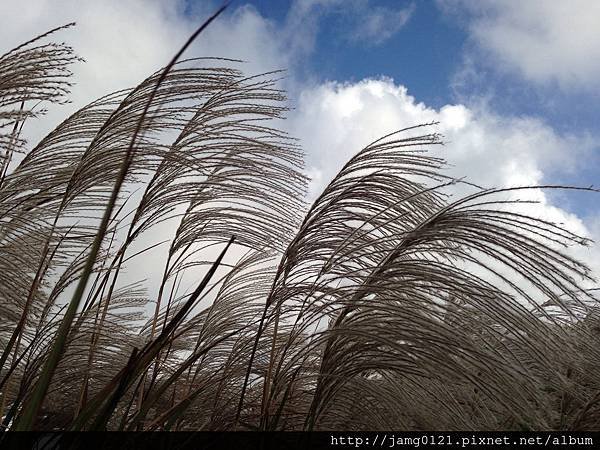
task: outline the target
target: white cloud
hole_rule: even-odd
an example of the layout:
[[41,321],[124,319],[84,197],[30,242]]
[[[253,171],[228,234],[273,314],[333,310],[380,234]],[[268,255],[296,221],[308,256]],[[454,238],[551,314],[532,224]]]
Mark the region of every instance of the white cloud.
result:
[[[582,155],[591,149],[593,143],[585,137],[562,136],[538,119],[526,117],[501,117],[488,110],[484,106],[446,105],[439,109],[434,109],[418,102],[408,94],[406,87],[397,85],[390,79],[366,80],[352,84],[329,83],[306,89],[299,98],[299,106],[290,120],[292,133],[300,137],[308,154],[309,172],[314,178],[310,194],[314,198],[353,154],[372,141],[393,131],[422,123],[441,122],[435,129],[443,134],[446,145],[433,150],[436,155],[444,157],[451,165],[448,173],[457,178],[466,176],[467,180],[484,187],[495,187],[552,184],[549,173],[573,174]],[[581,218],[553,204],[545,192],[541,190],[520,191],[513,198],[536,201],[537,205],[523,204],[524,211],[540,218],[562,224],[571,231],[583,236],[600,237],[597,227],[588,228]],[[573,253],[600,269],[597,262],[598,249],[575,249]],[[473,191],[458,185],[452,192],[457,195]]]
[[[579,137],[560,135],[540,120],[524,117],[500,117],[484,106],[447,105],[439,109],[434,109],[416,101],[403,86],[396,85],[389,78],[348,84],[327,83],[310,87],[300,84],[297,110],[293,112],[287,125],[292,135],[298,137],[307,152],[309,171],[315,178],[312,188],[313,196],[357,150],[369,142],[393,130],[425,122],[440,121],[439,129],[448,143],[441,151],[453,166],[452,172],[456,177],[468,176],[470,181],[486,186],[533,184],[547,181],[547,174],[559,170],[575,170],[578,156],[591,146],[587,139]],[[70,111],[112,90],[131,86],[166,63],[197,24],[211,12],[211,7],[204,4],[191,16],[184,14],[184,0],[161,1],[157,0],[105,0],[101,2],[69,0],[29,0],[25,9],[17,2],[0,2],[0,17],[12,17],[0,29],[0,41],[3,47],[9,48],[55,26],[75,20],[79,26],[59,37],[71,44],[88,62],[75,67],[77,85],[73,93],[74,105],[53,111],[45,126],[54,125]],[[255,73],[292,66],[309,49],[293,43],[295,27],[289,21],[284,31],[262,17],[252,7],[242,7],[213,23],[188,56],[222,56],[245,59],[248,72]],[[540,211],[544,217],[563,223],[577,233],[600,235],[600,229],[595,225],[589,229],[579,218],[553,205],[542,191],[528,193],[543,203]],[[319,28],[315,25],[294,36],[301,42],[310,42]],[[295,8],[311,6],[324,0],[298,1]],[[592,253],[581,253],[586,260],[593,261]],[[337,4],[340,0],[328,0],[328,4]],[[139,266],[140,276],[144,268]]]
[[516,72],[528,80],[539,83],[557,82],[562,88],[592,90],[600,87],[600,3],[596,0],[571,0],[567,1],[549,0],[510,1],[492,0],[437,0],[444,10],[453,12],[460,21],[466,20],[468,30],[473,40],[481,50],[489,56],[496,70]]
[[376,7],[368,8],[363,17],[360,18],[352,36],[353,41],[361,41],[370,45],[378,45],[386,41],[399,31],[410,19],[415,9],[415,5],[412,4],[407,7],[395,10],[383,7]]
[[314,48],[319,28],[319,22],[326,15],[334,16],[342,25],[334,22],[333,30],[340,37],[346,39],[354,44],[359,43],[365,46],[376,46],[382,44],[401,30],[411,18],[415,9],[415,3],[403,4],[397,8],[393,8],[381,6],[370,0],[295,0],[291,5],[284,31],[288,47],[293,50],[296,56],[303,56],[311,52]]
[[538,119],[526,117],[504,117],[496,115],[483,106],[447,105],[437,110],[418,102],[408,94],[406,87],[397,85],[390,79],[371,80],[350,84],[329,83],[306,89],[299,98],[299,107],[292,117],[292,129],[295,134],[301,136],[309,155],[309,162],[313,169],[323,171],[323,178],[330,178],[345,160],[367,143],[394,130],[422,123],[439,121],[438,131],[445,136],[444,156],[455,166],[452,170],[457,176],[468,175],[473,182],[486,186],[542,183],[544,172],[560,167],[562,171],[574,171],[578,156],[592,145],[587,139],[559,135]]
[[[75,21],[77,26],[52,37],[68,43],[87,61],[73,66],[75,86],[71,94],[72,104],[51,108],[46,118],[29,123],[25,130],[27,139],[34,144],[69,114],[99,97],[119,89],[133,87],[167,63],[191,34],[219,5],[203,3],[186,12],[184,0],[102,0],[28,0],[26,7],[18,1],[0,1],[0,17],[12,19],[4,20],[0,29],[0,54],[54,27]],[[244,60],[243,68],[248,75],[286,68],[288,64],[288,54],[282,50],[274,37],[273,26],[253,8],[241,6],[230,10],[210,25],[183,57],[225,57]],[[149,292],[156,292],[165,259],[166,246],[162,245],[139,258],[140,264],[130,264],[121,281],[126,282],[148,278]],[[174,231],[173,224],[168,223],[145,234],[137,244],[139,248],[171,238]]]
[[[34,140],[54,126],[69,113],[102,95],[120,89],[132,87],[166,64],[194,30],[216,9],[213,5],[204,3],[190,14],[185,14],[185,0],[104,0],[100,2],[91,0],[28,0],[27,7],[16,1],[0,1],[0,17],[11,17],[0,27],[0,42],[3,50],[7,50],[45,31],[72,21],[78,22],[76,27],[58,34],[53,38],[68,42],[87,62],[73,66],[76,84],[71,95],[72,105],[52,110],[46,121],[36,124],[37,131],[28,135]],[[287,56],[274,41],[271,25],[252,7],[240,7],[211,24],[184,57],[208,56],[227,57],[246,61],[245,70],[249,73],[258,73],[285,68],[287,64]]]

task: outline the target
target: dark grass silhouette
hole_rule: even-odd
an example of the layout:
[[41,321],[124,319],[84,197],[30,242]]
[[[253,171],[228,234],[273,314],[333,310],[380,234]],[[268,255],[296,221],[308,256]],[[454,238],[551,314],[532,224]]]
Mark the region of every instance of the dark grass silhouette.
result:
[[[278,72],[246,77],[232,60],[198,58],[174,61],[132,89],[106,95],[76,112],[27,152],[22,127],[43,113],[39,105],[68,101],[70,65],[79,60],[66,44],[42,43],[57,28],[0,57],[0,413],[3,429],[138,430],[363,430],[600,429],[600,325],[594,292],[580,289],[591,277],[589,268],[568,256],[564,247],[589,243],[560,226],[521,213],[513,192],[534,187],[482,190],[452,202],[445,193],[449,185],[466,182],[445,176],[444,163],[426,150],[441,143],[433,123],[404,129],[371,143],[352,158],[311,206],[306,207],[302,155],[294,140],[273,126],[285,112],[283,93],[276,88]],[[156,292],[129,278],[125,269],[141,262],[156,245],[143,240],[167,222],[173,226]]]

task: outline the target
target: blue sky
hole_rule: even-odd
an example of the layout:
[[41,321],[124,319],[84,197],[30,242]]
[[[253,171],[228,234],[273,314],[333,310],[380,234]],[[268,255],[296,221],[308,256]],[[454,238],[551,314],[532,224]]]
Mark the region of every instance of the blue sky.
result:
[[[506,114],[542,115],[552,126],[566,132],[576,129],[594,131],[600,104],[600,91],[577,88],[563,89],[555,82],[537,84],[529,82],[486,61],[475,61],[477,73],[473,74],[458,87],[458,79],[464,71],[466,56],[474,51],[474,43],[469,39],[468,20],[440,5],[445,2],[404,0],[382,0],[360,1],[348,0],[344,2],[325,2],[311,10],[319,21],[314,48],[305,60],[307,71],[323,80],[355,81],[370,77],[387,76],[410,88],[412,95],[429,105],[439,107],[450,102],[467,101],[472,97],[491,96],[497,111]],[[365,18],[361,14],[368,10],[384,9],[388,11],[407,10],[411,13],[406,23],[381,42],[348,39],[348,30]],[[252,5],[261,15],[283,28],[294,12],[292,0],[256,0],[245,2],[232,2],[232,9],[245,5]]]
[[[313,178],[310,194],[315,195],[355,152],[372,140],[400,128],[436,120],[447,143],[440,154],[451,164],[449,173],[488,187],[514,185],[567,184],[600,186],[600,134],[597,123],[600,110],[600,0],[430,0],[235,0],[227,11],[202,34],[186,56],[218,56],[244,59],[248,74],[287,68],[285,87],[289,93],[290,118],[280,126],[297,138],[305,151],[307,171]],[[87,60],[75,68],[73,104],[50,110],[43,125],[29,131],[34,139],[57,123],[65,114],[111,91],[134,85],[167,62],[194,29],[221,4],[219,0],[29,0],[25,10],[19,1],[0,1],[0,17],[12,17],[0,29],[0,44],[9,48],[55,26],[74,21],[79,25],[60,36]],[[575,232],[600,241],[600,211],[596,195],[528,190],[527,197],[539,203],[525,212],[563,224]],[[600,269],[598,246],[575,254]]]
[[[440,12],[434,3],[404,1],[382,0],[372,2],[363,8],[384,8],[388,10],[407,10],[411,13],[406,23],[385,40],[374,43],[364,39],[356,40],[349,38],[349,29],[362,19],[360,12],[353,13],[342,4],[330,9],[325,8],[315,9],[314,13],[320,15],[320,25],[318,29],[314,48],[307,58],[307,70],[323,80],[356,81],[370,77],[388,76],[401,83],[410,87],[412,94],[428,104],[439,107],[453,100],[455,96],[451,88],[452,78],[457,67],[456,58],[460,58],[466,35]],[[285,0],[277,2],[257,0],[250,3],[263,15],[284,27],[293,3]],[[363,5],[367,2],[356,2]]]

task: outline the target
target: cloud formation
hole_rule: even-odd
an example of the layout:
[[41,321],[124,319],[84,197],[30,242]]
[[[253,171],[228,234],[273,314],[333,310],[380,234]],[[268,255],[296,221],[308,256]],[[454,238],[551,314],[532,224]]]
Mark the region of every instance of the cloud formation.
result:
[[334,35],[349,42],[366,46],[375,46],[380,45],[395,35],[405,26],[412,16],[416,7],[414,3],[403,3],[396,8],[377,5],[373,0],[295,0],[291,5],[283,32],[287,46],[298,56],[303,56],[311,52],[315,46],[321,20],[326,16],[334,17]]
[[[445,146],[432,149],[433,153],[446,159],[450,165],[447,173],[456,178],[465,177],[469,181],[485,188],[553,184],[548,174],[574,175],[582,156],[592,148],[593,142],[587,138],[559,134],[541,120],[529,117],[502,117],[482,106],[446,105],[438,109],[431,108],[409,95],[407,88],[385,78],[376,80],[370,79],[351,84],[329,83],[306,89],[299,98],[299,106],[291,118],[290,125],[292,133],[300,137],[308,155],[308,170],[313,179],[309,195],[314,198],[335,175],[346,161],[365,145],[393,131],[423,123],[440,122],[434,129],[444,135]],[[580,217],[555,205],[545,191],[536,189],[515,193],[513,198],[538,202],[537,204],[522,204],[522,212],[563,225],[571,231],[586,237],[599,237],[597,225],[587,226]],[[599,269],[596,249],[577,248],[572,250],[576,255]],[[457,185],[451,190],[455,196],[473,192],[465,186]]]
[[[77,26],[52,37],[67,42],[87,61],[73,66],[75,86],[70,97],[73,103],[63,106],[52,106],[45,117],[27,124],[24,135],[33,145],[70,114],[99,97],[116,90],[133,87],[166,64],[194,30],[217,8],[209,2],[203,2],[188,10],[185,0],[102,0],[30,0],[25,7],[17,1],[0,1],[0,17],[11,17],[11,21],[4,21],[0,31],[0,54],[50,29],[73,21],[77,22]],[[252,7],[242,6],[228,11],[210,26],[183,57],[226,57],[248,61],[242,65],[248,75],[285,68],[288,64],[288,54],[284,53],[276,42],[273,26]],[[160,279],[166,246],[160,246],[145,254],[140,264],[131,264],[122,281],[130,282],[148,278],[149,292],[155,292]],[[147,233],[138,241],[139,249],[172,237],[174,225],[170,222],[154,228],[151,233]]]
[[[539,119],[527,117],[504,117],[483,106],[455,104],[433,109],[410,96],[406,87],[395,84],[391,79],[362,80],[354,84],[320,83],[312,85],[296,79],[297,107],[286,126],[306,149],[309,172],[314,178],[311,195],[315,195],[346,161],[364,145],[393,130],[425,122],[437,121],[447,143],[441,154],[452,164],[451,173],[486,187],[529,184],[551,181],[549,174],[576,170],[578,157],[592,145],[587,138],[560,134]],[[74,105],[53,111],[48,119],[33,130],[32,139],[39,138],[68,113],[103,94],[134,85],[168,61],[196,24],[212,10],[212,5],[201,4],[191,15],[184,1],[134,0],[124,1],[30,0],[26,9],[16,2],[0,2],[0,16],[13,18],[0,29],[0,43],[9,48],[55,26],[75,20],[79,26],[60,37],[71,43],[88,62],[75,67]],[[500,38],[503,29],[523,28],[523,46],[535,54],[537,41],[550,35],[549,47],[542,46],[541,60],[556,58],[560,50],[576,44],[590,31],[584,19],[578,37],[565,36],[557,8],[545,5],[562,3],[529,1],[520,19],[507,2],[443,0],[467,9],[472,16],[471,29],[475,39],[488,26],[490,31],[488,41],[481,37],[481,45],[500,55],[517,68],[524,60],[523,73],[540,81],[554,79],[566,83],[589,83],[600,59],[582,61],[578,51],[565,53],[567,64],[538,64],[517,52],[504,51]],[[297,0],[283,28],[264,18],[252,7],[242,6],[216,21],[189,52],[189,56],[220,56],[245,59],[249,74],[289,67],[293,78],[295,65],[314,43],[319,23],[301,22],[302,16],[293,16],[293,11],[304,8],[307,18],[312,7],[333,8],[340,0]],[[600,236],[598,223],[588,226],[577,216],[554,205],[543,191],[531,191],[527,194],[541,203],[540,216],[563,223],[576,233]],[[345,32],[371,34],[383,24],[375,17],[370,26],[368,17],[362,23],[367,30],[352,27]],[[583,44],[593,56],[597,50],[597,41]],[[394,17],[375,7],[370,12]],[[551,19],[549,24],[533,25],[547,17]],[[517,37],[508,33],[506,47]],[[294,24],[303,29],[302,33],[294,34]],[[404,24],[411,12],[404,10]],[[592,261],[591,254],[582,254],[585,259]]]
[[354,83],[343,84],[332,82],[305,89],[299,100],[299,107],[292,117],[292,131],[303,137],[314,170],[320,170],[323,178],[330,178],[342,162],[369,142],[394,130],[423,123],[440,122],[436,129],[444,135],[446,143],[442,154],[455,166],[452,170],[456,176],[470,175],[471,180],[486,187],[497,186],[542,183],[545,172],[559,170],[574,172],[580,152],[584,152],[592,145],[587,139],[560,135],[542,121],[531,117],[503,117],[495,114],[484,106],[446,105],[437,110],[419,102],[408,94],[407,87],[395,84],[390,78],[369,79]]
[[368,45],[379,45],[385,42],[403,28],[410,19],[415,10],[415,3],[408,6],[396,9],[379,6],[371,6],[365,5],[363,14],[357,15],[357,23],[350,35],[352,40],[358,42],[362,42]]
[[[3,49],[7,50],[49,29],[74,21],[78,26],[53,37],[69,43],[87,62],[73,66],[75,84],[71,97],[72,105],[52,109],[46,120],[36,123],[36,130],[29,130],[31,141],[39,138],[70,113],[99,97],[113,91],[132,87],[166,64],[194,30],[216,9],[213,5],[204,3],[192,11],[186,10],[185,0],[104,0],[100,2],[89,0],[30,0],[25,8],[17,1],[0,2],[0,17],[11,17],[0,29],[0,42]],[[246,72],[255,74],[285,68],[289,57],[274,43],[272,25],[252,7],[240,7],[221,17],[210,26],[187,52],[185,57],[205,56],[224,57],[247,61],[244,65]]]
[[465,24],[472,40],[480,51],[486,56],[491,66],[500,71],[514,72],[528,81],[541,84],[556,83],[562,88],[590,91],[597,89],[600,85],[600,3],[596,0],[574,0],[564,1],[530,0],[525,2],[488,0],[438,0],[438,4],[446,11]]

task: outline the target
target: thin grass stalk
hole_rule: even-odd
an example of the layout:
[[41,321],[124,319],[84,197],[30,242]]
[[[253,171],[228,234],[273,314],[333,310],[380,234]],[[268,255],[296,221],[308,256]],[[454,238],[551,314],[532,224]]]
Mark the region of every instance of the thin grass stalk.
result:
[[[11,142],[10,142],[3,160],[0,165],[0,188],[2,185],[6,177],[13,155],[16,146],[25,121],[26,120],[22,120],[19,127],[19,121],[15,121],[11,135]],[[19,111],[21,114],[24,110],[25,103],[24,99],[21,103]]]
[[[139,351],[129,367],[131,372],[135,372],[135,375],[127,375],[129,380],[128,385],[136,378],[144,372],[145,372],[160,350],[168,341],[176,329],[182,322],[189,313],[221,264],[223,258],[234,241],[236,237],[231,237],[229,241],[202,280],[196,289],[190,296],[183,306],[158,336],[147,344]],[[121,381],[122,377],[126,375],[126,371],[124,367],[86,406],[76,419],[71,426],[71,430],[77,430],[85,426],[97,410],[98,407],[104,403],[107,395],[111,395]]]

